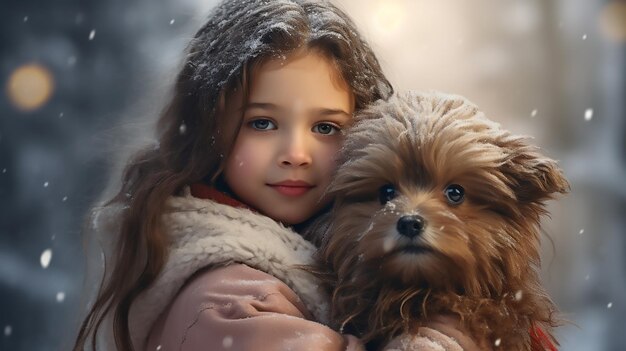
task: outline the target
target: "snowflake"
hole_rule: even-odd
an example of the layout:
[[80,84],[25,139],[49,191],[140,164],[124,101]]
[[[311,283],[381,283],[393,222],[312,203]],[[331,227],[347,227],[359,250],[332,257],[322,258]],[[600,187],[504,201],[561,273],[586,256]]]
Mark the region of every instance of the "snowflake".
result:
[[227,336],[222,340],[222,344],[224,348],[228,348],[232,347],[233,343],[233,338],[231,336]]
[[50,249],[45,249],[41,255],[40,260],[41,266],[45,269],[48,267],[51,260],[52,254],[52,250]]
[[60,303],[64,301],[65,299],[65,293],[63,292],[58,292],[56,295],[56,301]]

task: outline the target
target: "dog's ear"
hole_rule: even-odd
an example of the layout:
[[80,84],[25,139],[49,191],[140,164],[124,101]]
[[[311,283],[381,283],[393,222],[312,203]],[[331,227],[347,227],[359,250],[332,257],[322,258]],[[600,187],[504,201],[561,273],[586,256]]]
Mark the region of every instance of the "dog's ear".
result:
[[557,164],[557,162],[540,154],[537,147],[531,146],[526,143],[524,138],[516,138],[515,137],[506,141],[505,145],[500,145],[505,148],[507,155],[506,161],[502,164],[501,170],[505,176],[509,179],[512,189],[516,195],[517,201],[524,203],[541,203],[552,198],[558,193],[566,193],[570,190],[570,186]]

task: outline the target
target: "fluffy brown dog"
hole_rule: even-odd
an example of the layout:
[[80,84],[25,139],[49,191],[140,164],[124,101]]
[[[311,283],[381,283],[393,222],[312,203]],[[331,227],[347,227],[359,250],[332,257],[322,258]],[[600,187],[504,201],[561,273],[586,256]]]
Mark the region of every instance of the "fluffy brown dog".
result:
[[321,259],[332,271],[328,281],[332,291],[332,317],[336,327],[358,335],[374,347],[403,332],[414,330],[434,315],[454,314],[479,344],[504,350],[531,350],[533,334],[544,332],[552,340],[551,330],[557,323],[555,306],[541,285],[538,274],[540,263],[540,216],[546,213],[544,202],[557,193],[565,193],[570,187],[554,161],[543,156],[522,137],[513,135],[484,117],[475,105],[460,97],[435,93],[421,94],[410,93],[376,104],[356,117],[354,127],[348,132],[341,156],[342,163],[329,191],[336,199],[320,249]]

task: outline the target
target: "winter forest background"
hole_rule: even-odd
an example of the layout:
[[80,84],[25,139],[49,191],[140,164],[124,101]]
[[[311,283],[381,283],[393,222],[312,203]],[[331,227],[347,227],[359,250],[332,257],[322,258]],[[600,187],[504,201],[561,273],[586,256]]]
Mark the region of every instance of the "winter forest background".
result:
[[[479,105],[489,116],[515,133],[530,134],[547,155],[559,160],[572,185],[572,193],[551,204],[552,217],[543,227],[553,241],[544,240],[543,279],[566,317],[575,323],[558,329],[562,350],[624,350],[626,346],[626,229],[626,84],[626,1],[610,0],[336,0],[337,4],[350,14],[373,47],[396,90],[439,90],[464,95]],[[182,60],[182,50],[215,2],[208,0],[61,1],[5,0],[0,6],[0,200],[0,350],[68,350],[78,321],[84,262],[80,231],[87,211],[102,190],[119,153],[129,142],[142,143]],[[19,93],[25,85],[30,93]]]

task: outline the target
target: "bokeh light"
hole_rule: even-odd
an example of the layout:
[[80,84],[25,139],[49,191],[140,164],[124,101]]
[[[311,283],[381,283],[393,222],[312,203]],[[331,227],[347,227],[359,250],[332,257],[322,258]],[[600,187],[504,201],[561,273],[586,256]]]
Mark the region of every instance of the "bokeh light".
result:
[[11,103],[18,109],[24,111],[33,111],[42,107],[51,97],[54,89],[54,78],[47,68],[39,64],[25,64],[14,70],[10,76],[5,89]]
[[610,1],[602,9],[599,16],[599,22],[600,30],[607,39],[618,43],[622,43],[626,42],[626,1]]
[[380,1],[374,9],[374,19],[377,29],[383,32],[390,33],[396,31],[404,21],[405,17],[405,10],[399,1],[389,0],[385,1]]

